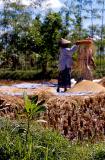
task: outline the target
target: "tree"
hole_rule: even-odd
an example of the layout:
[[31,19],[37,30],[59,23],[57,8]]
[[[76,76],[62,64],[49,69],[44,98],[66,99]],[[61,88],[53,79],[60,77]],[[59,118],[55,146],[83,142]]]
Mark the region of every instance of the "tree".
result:
[[1,20],[0,25],[1,23],[1,29],[2,27],[4,31],[2,35],[1,34],[1,38],[5,53],[5,57],[8,62],[9,57],[11,57],[11,54],[20,54],[22,52],[26,51],[26,40],[23,45],[22,41],[23,37],[25,37],[27,35],[27,31],[30,24],[31,18],[31,16],[29,12],[26,8],[26,6],[21,4],[19,0],[15,2],[10,2],[9,0],[5,0],[7,1],[4,1],[4,8],[1,12]]
[[58,50],[58,40],[62,37],[63,31],[63,27],[61,15],[58,13],[49,12],[45,18],[42,24],[41,29],[42,41],[41,54],[41,58],[43,63],[42,64],[43,68],[43,72],[46,72],[47,64],[47,62],[51,60],[52,58],[53,60],[53,61],[57,58]]
[[[96,3],[92,0],[74,0],[76,1],[70,0],[67,4],[67,2],[65,3],[66,7],[65,12],[69,11],[69,18],[72,19],[71,24],[70,26],[69,24],[69,29],[70,35],[73,41],[75,41],[77,39],[81,39],[85,37],[86,35],[90,34],[92,37],[94,33],[94,19],[99,19],[100,17],[100,13],[99,15],[97,5],[93,5]],[[91,27],[88,29],[89,24]],[[85,31],[84,28],[84,23],[85,25]],[[87,23],[87,27],[86,25]]]

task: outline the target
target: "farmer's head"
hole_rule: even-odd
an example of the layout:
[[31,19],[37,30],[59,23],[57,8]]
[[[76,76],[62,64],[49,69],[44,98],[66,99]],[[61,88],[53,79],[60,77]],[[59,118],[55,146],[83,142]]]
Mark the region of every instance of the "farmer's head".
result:
[[67,40],[63,38],[61,38],[59,42],[59,47],[65,48],[68,47],[69,44],[71,44],[71,41]]

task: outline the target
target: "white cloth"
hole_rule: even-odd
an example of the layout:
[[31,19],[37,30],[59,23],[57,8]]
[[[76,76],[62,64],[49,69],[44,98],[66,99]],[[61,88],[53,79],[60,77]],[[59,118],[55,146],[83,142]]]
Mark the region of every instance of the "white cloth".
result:
[[76,45],[74,45],[70,48],[60,48],[59,62],[58,67],[60,71],[64,70],[66,68],[64,67],[70,68],[72,65],[73,64],[72,55],[77,49],[79,47]]

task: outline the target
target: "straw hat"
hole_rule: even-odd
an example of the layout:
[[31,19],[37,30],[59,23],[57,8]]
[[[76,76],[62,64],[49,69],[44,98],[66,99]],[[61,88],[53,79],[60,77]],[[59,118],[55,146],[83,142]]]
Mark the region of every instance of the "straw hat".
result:
[[70,44],[72,42],[70,41],[69,41],[63,38],[61,38],[60,43],[61,44],[65,45],[66,44]]
[[80,40],[75,43],[78,45],[87,45],[92,44],[92,40],[90,39],[86,39],[84,40]]

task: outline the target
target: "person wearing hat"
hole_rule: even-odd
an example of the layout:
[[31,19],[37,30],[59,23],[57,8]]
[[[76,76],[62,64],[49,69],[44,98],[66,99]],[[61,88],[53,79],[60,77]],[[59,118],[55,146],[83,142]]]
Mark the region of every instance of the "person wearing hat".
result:
[[68,45],[71,44],[71,41],[69,41],[65,39],[61,38],[61,40],[59,42],[59,60],[58,67],[59,71],[58,82],[57,92],[59,92],[61,87],[64,88],[64,92],[67,91],[68,86],[70,89],[71,85],[71,68],[73,64],[72,55],[77,49],[78,47],[78,45],[74,45],[70,48],[68,48]]

